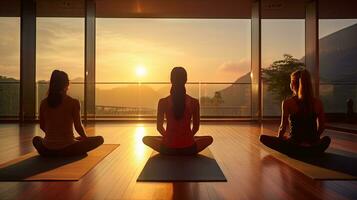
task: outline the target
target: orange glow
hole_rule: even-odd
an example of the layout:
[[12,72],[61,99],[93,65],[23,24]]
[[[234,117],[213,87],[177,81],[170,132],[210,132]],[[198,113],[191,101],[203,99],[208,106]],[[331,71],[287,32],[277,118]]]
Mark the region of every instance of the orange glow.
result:
[[146,76],[147,72],[147,68],[143,65],[137,65],[135,71],[136,76],[138,77],[142,77]]
[[145,149],[144,145],[142,141],[142,139],[144,136],[146,132],[144,125],[140,124],[139,123],[135,129],[135,158],[137,162],[141,162],[143,160],[145,153]]

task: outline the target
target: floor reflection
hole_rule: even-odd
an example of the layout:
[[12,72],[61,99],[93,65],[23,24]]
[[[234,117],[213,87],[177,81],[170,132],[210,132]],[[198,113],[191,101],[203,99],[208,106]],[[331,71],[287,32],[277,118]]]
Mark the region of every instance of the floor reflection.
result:
[[173,200],[194,199],[199,199],[198,184],[199,183],[197,183],[178,182],[174,183],[173,184],[173,191],[172,198]]
[[145,147],[142,141],[142,139],[146,134],[146,127],[142,124],[138,124],[135,129],[134,138],[135,136],[135,161],[138,162],[142,162],[144,158],[145,152]]
[[19,148],[19,154],[17,155],[23,155],[28,153],[34,150],[34,149],[32,146],[32,139],[35,135],[37,127],[31,124],[19,124],[18,140]]

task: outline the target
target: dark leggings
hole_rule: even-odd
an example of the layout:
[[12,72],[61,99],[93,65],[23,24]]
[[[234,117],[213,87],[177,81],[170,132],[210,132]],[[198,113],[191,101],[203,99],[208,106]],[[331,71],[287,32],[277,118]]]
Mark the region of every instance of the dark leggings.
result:
[[289,139],[281,139],[275,136],[261,135],[260,137],[260,141],[265,145],[275,150],[288,155],[297,156],[306,156],[320,154],[324,152],[328,147],[331,141],[330,137],[326,136],[325,136],[319,140],[316,144],[309,146],[303,146],[296,143]]
[[104,140],[102,136],[87,137],[86,139],[80,140],[72,144],[61,149],[58,149],[54,150],[46,148],[43,144],[43,138],[39,137],[40,136],[35,136],[33,139],[33,144],[36,149],[39,153],[40,155],[45,156],[76,156],[85,154],[90,151],[96,148],[102,144],[103,144]]
[[189,147],[181,148],[173,148],[167,147],[163,145],[160,146],[160,153],[166,155],[193,155],[198,153],[196,144],[193,145]]

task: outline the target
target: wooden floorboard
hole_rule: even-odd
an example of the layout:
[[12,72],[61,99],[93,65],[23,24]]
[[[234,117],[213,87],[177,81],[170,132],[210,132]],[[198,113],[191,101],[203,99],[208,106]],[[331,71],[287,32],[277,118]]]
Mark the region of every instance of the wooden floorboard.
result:
[[[357,181],[315,181],[280,161],[270,156],[268,152],[264,150],[259,142],[260,133],[275,134],[278,124],[266,123],[262,125],[244,122],[240,123],[216,122],[205,123],[200,127],[199,135],[213,135],[214,141],[210,148],[228,181],[215,183],[211,182],[187,183],[138,183],[136,180],[148,159],[152,151],[141,143],[142,137],[146,135],[157,135],[155,124],[115,123],[104,123],[91,124],[86,127],[89,135],[103,135],[106,144],[121,144],[118,148],[105,158],[94,168],[79,181],[71,182],[60,181],[44,182],[0,182],[0,199],[147,199],[284,199],[357,199]],[[0,124],[0,164],[35,150],[31,143],[32,136],[43,135],[37,124]],[[325,134],[334,138],[330,147],[352,153],[357,153],[357,135],[329,130]]]

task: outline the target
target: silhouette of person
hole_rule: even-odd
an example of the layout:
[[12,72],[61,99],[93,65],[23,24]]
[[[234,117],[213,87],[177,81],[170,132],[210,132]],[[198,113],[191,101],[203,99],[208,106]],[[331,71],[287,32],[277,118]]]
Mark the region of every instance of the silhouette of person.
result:
[[[143,143],[162,154],[179,155],[187,155],[196,154],[203,150],[213,142],[213,138],[210,136],[195,136],[199,129],[200,121],[200,108],[198,100],[186,94],[185,84],[187,81],[187,71],[182,67],[174,67],[171,72],[170,80],[172,85],[170,91],[170,95],[165,98],[160,99],[158,104],[157,119],[157,130],[163,136],[145,136],[143,139]],[[164,127],[164,120],[165,116],[167,121],[166,130]],[[192,130],[191,127],[191,118],[193,122]]]
[[[86,133],[81,122],[80,103],[78,100],[67,95],[67,91],[69,86],[69,81],[68,76],[65,72],[57,70],[53,70],[49,84],[48,95],[40,104],[40,128],[46,133],[44,138],[37,136],[33,138],[33,145],[41,156],[73,156],[85,154],[103,144],[104,140],[102,136],[87,137]],[[80,136],[76,138],[74,137],[73,128],[74,124],[75,129]]]
[[[320,137],[324,130],[325,120],[324,112],[322,103],[319,99],[314,97],[312,87],[310,75],[307,70],[297,70],[291,74],[291,78],[290,87],[293,93],[293,96],[287,99],[282,102],[282,113],[281,122],[278,134],[278,137],[265,135],[260,135],[260,141],[267,146],[283,153],[293,155],[312,155],[322,153],[327,149],[331,141],[331,140],[327,135],[320,139]],[[286,129],[289,124],[289,120],[291,129],[289,137],[285,136]]]

